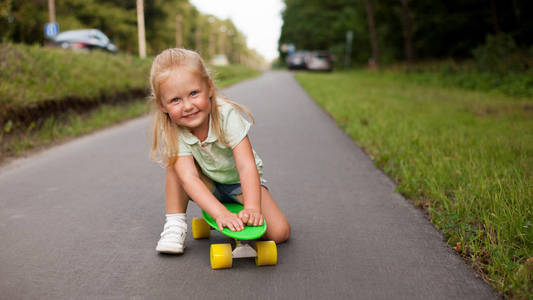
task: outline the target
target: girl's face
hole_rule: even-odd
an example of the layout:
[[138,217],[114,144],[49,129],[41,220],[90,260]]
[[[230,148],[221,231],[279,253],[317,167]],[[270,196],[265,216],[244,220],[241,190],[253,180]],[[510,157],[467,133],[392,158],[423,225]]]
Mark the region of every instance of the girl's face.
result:
[[168,79],[162,83],[160,87],[161,95],[161,111],[168,113],[173,122],[188,129],[201,140],[206,138],[209,130],[209,116],[211,109],[211,103],[210,98],[213,93],[212,84],[204,80],[197,74],[188,70],[173,70]]

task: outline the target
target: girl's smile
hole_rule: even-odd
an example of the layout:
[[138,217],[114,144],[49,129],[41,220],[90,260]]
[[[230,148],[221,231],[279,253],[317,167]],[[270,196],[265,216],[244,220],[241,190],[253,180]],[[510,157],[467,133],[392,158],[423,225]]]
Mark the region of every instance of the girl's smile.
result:
[[183,116],[183,118],[190,119],[195,118],[193,117],[197,116],[198,112],[197,112]]
[[197,73],[184,69],[174,69],[170,75],[160,86],[162,98],[161,110],[167,113],[175,124],[186,128],[190,131],[202,141],[207,137],[209,130],[209,117],[211,110],[211,102],[210,98],[213,92],[212,86],[210,81],[203,80]]

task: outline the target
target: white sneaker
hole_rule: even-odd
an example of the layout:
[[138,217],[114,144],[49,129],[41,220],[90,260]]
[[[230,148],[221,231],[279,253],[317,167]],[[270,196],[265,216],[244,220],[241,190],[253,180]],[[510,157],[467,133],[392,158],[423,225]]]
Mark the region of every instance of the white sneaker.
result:
[[163,232],[161,233],[161,237],[156,247],[156,251],[163,253],[176,254],[180,254],[184,252],[185,244],[185,240],[187,231],[187,227],[186,223],[179,222],[172,220],[165,223]]

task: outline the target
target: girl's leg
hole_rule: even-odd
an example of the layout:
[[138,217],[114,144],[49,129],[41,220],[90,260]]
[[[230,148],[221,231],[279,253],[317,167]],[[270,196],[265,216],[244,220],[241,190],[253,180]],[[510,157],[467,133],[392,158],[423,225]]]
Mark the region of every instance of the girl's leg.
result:
[[[163,231],[156,247],[156,251],[163,253],[180,254],[184,252],[187,227],[187,223],[186,212],[189,200],[189,198],[180,182],[176,172],[174,168],[170,167],[166,171],[165,189],[166,211],[166,219]],[[201,175],[200,175],[205,184],[212,189],[212,183],[199,171]]]
[[[284,242],[289,238],[290,234],[290,225],[287,219],[267,189],[263,186],[261,186],[261,210],[264,217],[267,223],[267,231],[263,237],[268,240],[273,240],[277,244]],[[243,199],[242,194],[237,196],[236,196],[239,202],[243,203]]]
[[290,233],[290,225],[287,219],[267,189],[263,186],[261,186],[261,202],[262,212],[268,224],[266,233],[265,238],[269,240],[273,240],[277,244],[284,242],[289,239]]
[[171,167],[166,170],[165,190],[166,210],[166,219],[163,231],[156,247],[156,251],[161,253],[176,254],[181,254],[184,252],[187,227],[186,211],[188,203],[188,197],[179,181],[175,170]]
[[166,171],[165,189],[166,211],[167,214],[184,213],[186,212],[189,200],[189,198],[179,181],[177,174],[174,167],[168,167]]
[[[184,213],[186,212],[190,197],[186,193],[179,181],[177,173],[174,167],[169,167],[166,172],[165,189],[166,211],[167,214]],[[198,165],[196,165],[199,174],[201,179],[208,188],[211,192],[214,188],[213,182],[202,173]]]

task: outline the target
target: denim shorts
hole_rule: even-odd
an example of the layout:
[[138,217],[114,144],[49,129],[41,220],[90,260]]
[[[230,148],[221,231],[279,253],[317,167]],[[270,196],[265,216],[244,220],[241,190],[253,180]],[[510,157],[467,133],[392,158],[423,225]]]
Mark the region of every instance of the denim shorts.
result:
[[[232,184],[226,184],[215,182],[213,181],[215,189],[212,194],[221,202],[224,203],[240,203],[235,196],[242,194],[242,189],[240,183]],[[268,187],[265,185],[267,181],[260,177],[260,182],[261,186],[264,186],[268,191]]]

